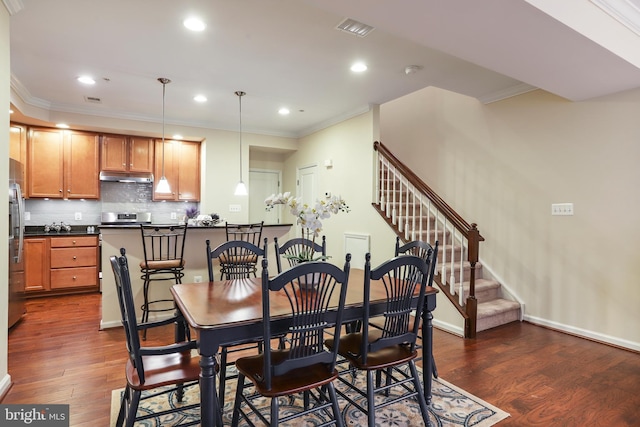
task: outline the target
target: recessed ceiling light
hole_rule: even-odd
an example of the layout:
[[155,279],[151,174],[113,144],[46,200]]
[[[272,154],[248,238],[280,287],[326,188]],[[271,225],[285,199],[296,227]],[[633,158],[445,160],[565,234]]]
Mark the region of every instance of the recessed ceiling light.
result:
[[179,134],[174,134],[172,137],[172,139],[177,140],[182,140],[183,138],[183,136]]
[[68,125],[64,123],[60,123],[56,124],[56,127],[63,129],[69,129],[69,125]]
[[193,97],[194,101],[201,103],[203,103],[207,101],[207,98],[203,95],[197,95]]
[[184,19],[183,23],[186,28],[192,31],[203,31],[206,27],[206,26],[203,21],[198,18],[194,17]]
[[88,76],[81,76],[76,79],[80,82],[80,83],[92,85],[96,83],[94,79],[92,77]]
[[354,63],[351,67],[351,71],[356,72],[363,72],[367,70],[367,65],[362,62],[356,62],[358,63]]
[[290,114],[290,110],[288,108],[282,107],[284,108],[280,108],[278,112],[282,115],[286,115]]

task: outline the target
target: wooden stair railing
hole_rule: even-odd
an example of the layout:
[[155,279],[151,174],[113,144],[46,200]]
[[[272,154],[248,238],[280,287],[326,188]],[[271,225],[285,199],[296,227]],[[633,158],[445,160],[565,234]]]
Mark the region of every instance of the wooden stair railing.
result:
[[[381,143],[376,141],[373,148],[377,153],[375,176],[376,188],[373,206],[401,238],[405,242],[412,240],[423,240],[433,244],[436,239],[440,241],[441,252],[438,256],[440,268],[434,278],[435,282],[462,316],[465,322],[464,332],[465,338],[475,338],[477,319],[477,301],[475,297],[475,270],[479,257],[479,243],[485,240],[480,234],[476,224],[467,222],[437,194],[405,165],[400,161]],[[464,270],[468,270],[469,290],[466,296],[463,287]]]

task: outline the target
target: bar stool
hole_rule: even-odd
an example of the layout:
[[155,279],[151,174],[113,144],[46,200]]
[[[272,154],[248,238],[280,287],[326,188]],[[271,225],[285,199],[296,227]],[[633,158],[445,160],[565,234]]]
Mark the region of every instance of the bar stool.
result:
[[[149,299],[149,289],[152,281],[165,281],[170,280],[177,284],[181,283],[185,263],[183,256],[187,225],[147,225],[141,224],[141,232],[143,244],[144,258],[140,263],[141,273],[141,278],[144,282],[143,289],[143,300],[141,324],[149,321],[149,313],[175,310],[172,299]],[[143,328],[143,340],[146,340],[146,328]]]

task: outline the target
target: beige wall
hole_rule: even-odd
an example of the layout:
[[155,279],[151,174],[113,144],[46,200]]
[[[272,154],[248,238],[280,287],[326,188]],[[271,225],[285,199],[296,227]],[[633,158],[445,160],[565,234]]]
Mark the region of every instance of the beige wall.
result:
[[[304,165],[318,164],[318,198],[326,192],[342,195],[351,210],[349,213],[340,213],[324,221],[323,231],[327,238],[327,252],[332,257],[329,261],[342,267],[345,258],[344,241],[344,233],[369,234],[371,239],[372,264],[376,265],[394,254],[395,235],[371,206],[373,189],[372,177],[373,169],[373,142],[377,135],[378,111],[376,107],[369,112],[317,132],[300,140],[298,151],[290,156],[285,162],[285,170],[283,176],[284,185],[283,190],[296,194],[296,167]],[[328,168],[324,167],[324,159],[331,159],[334,167]],[[283,221],[293,217],[287,212],[283,212]],[[352,268],[363,268],[363,265],[352,264]]]
[[[428,88],[381,106],[381,141],[470,222],[476,222],[486,240],[481,246],[481,262],[525,304],[525,319],[542,324],[631,348],[640,349],[640,287],[636,284],[640,271],[640,260],[634,245],[640,235],[636,212],[640,207],[640,194],[637,189],[640,173],[637,162],[640,157],[640,90],[635,90],[583,102],[570,102],[540,90],[484,106],[476,100],[435,88]],[[551,216],[551,203],[574,202],[575,216]]]
[[[0,82],[4,82],[0,87],[0,105],[4,106],[0,111],[0,181],[6,183],[8,179],[9,139],[9,114],[8,109],[10,96],[9,91],[10,70],[9,39],[9,14],[4,5],[0,3]],[[8,333],[8,320],[7,316],[8,302],[8,249],[6,243],[0,246],[0,278],[1,289],[0,306],[0,327],[0,397],[5,394],[11,383],[11,379],[8,373],[7,357],[8,347],[7,341]],[[0,235],[8,237],[8,213],[5,209],[0,210]]]

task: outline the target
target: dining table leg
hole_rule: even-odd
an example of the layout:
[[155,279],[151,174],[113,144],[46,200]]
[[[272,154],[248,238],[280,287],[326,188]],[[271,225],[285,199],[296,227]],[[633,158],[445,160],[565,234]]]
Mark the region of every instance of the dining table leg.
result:
[[430,405],[432,397],[432,376],[435,371],[433,352],[433,327],[432,323],[433,315],[427,302],[427,305],[423,311],[422,315],[423,319],[422,323],[423,351],[422,359],[423,363],[423,381],[424,393],[427,406]]
[[200,387],[201,417],[201,426],[206,427],[214,427],[215,424],[221,426],[221,415],[217,404],[215,380],[215,360],[214,355],[209,355],[201,354],[200,365],[201,370],[199,382]]

